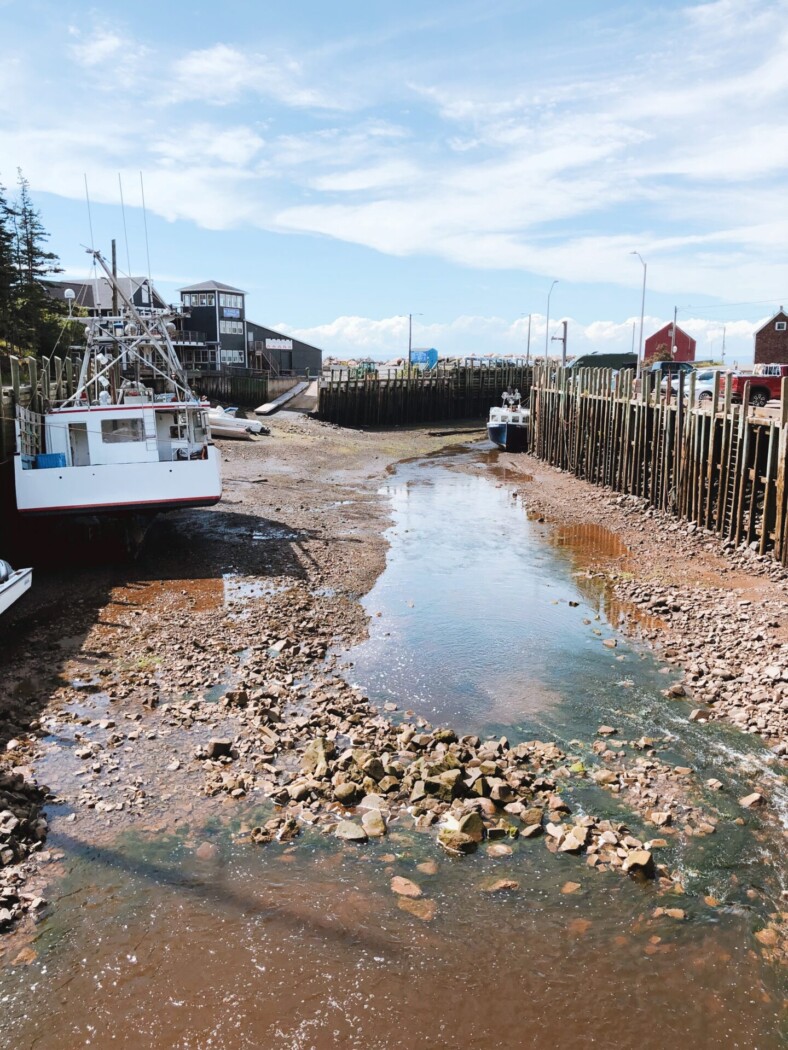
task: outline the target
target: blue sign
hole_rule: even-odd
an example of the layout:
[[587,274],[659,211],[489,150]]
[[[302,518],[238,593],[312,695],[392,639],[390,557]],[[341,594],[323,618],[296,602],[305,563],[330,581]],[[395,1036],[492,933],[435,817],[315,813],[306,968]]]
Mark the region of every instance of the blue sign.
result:
[[222,308],[222,316],[226,318],[241,318],[241,310],[237,308]]
[[437,349],[431,348],[423,350],[413,350],[411,354],[411,363],[414,364],[424,365],[429,369],[435,368],[438,362],[439,355]]

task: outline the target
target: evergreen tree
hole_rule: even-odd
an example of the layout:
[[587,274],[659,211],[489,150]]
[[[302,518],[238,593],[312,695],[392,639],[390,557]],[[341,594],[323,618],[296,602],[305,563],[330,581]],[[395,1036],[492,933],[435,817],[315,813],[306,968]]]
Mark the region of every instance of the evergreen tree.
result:
[[39,211],[34,207],[30,196],[29,183],[19,170],[18,175],[18,196],[13,216],[14,224],[18,341],[35,353],[48,352],[54,342],[53,327],[57,329],[57,316],[60,312],[51,297],[47,295],[42,282],[49,274],[60,272],[57,256],[45,248],[49,235],[42,224]]
[[13,223],[13,209],[7,200],[5,187],[0,183],[0,348],[6,348],[13,340],[16,293],[15,242]]

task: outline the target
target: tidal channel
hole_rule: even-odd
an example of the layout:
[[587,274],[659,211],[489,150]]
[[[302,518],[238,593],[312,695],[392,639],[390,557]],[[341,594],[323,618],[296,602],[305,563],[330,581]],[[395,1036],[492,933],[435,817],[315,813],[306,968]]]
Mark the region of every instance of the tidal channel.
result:
[[[653,884],[590,869],[581,858],[549,852],[539,840],[516,839],[507,855],[444,856],[429,833],[401,829],[359,848],[310,831],[290,845],[259,848],[235,840],[234,831],[263,807],[228,806],[226,820],[201,821],[199,800],[177,830],[141,830],[101,846],[80,841],[55,819],[48,847],[62,851],[62,879],[49,893],[55,907],[38,928],[33,962],[0,971],[0,1041],[7,1048],[144,1047],[154,1050],[250,1050],[260,1048],[552,1048],[609,1047],[654,1050],[675,1046],[771,1050],[783,1045],[784,975],[759,952],[754,933],[780,905],[786,873],[783,830],[775,817],[741,817],[736,800],[756,778],[773,778],[772,801],[785,799],[766,750],[756,740],[719,725],[695,725],[688,720],[689,706],[663,695],[677,674],[617,631],[604,582],[587,569],[587,536],[572,536],[528,517],[527,483],[518,488],[483,468],[480,452],[470,451],[402,464],[383,486],[393,517],[386,570],[363,602],[370,617],[369,639],[343,655],[346,677],[384,704],[465,733],[551,741],[592,767],[599,726],[606,724],[623,740],[654,739],[660,762],[692,768],[701,802],[716,819],[716,832],[700,838],[671,833],[661,856],[682,873],[685,892],[668,902]],[[625,821],[635,833],[652,836],[628,802],[581,778],[566,792],[574,809]],[[415,881],[435,907],[428,920],[404,910],[389,888],[394,873]],[[490,882],[505,879],[518,883],[517,892],[489,894]],[[655,909],[678,904],[686,918],[654,917]],[[719,779],[723,790],[705,790],[707,778]]]

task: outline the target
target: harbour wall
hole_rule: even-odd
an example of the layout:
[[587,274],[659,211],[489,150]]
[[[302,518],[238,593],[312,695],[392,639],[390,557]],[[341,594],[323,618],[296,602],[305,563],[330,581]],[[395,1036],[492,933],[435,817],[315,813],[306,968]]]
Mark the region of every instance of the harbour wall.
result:
[[788,442],[788,380],[783,379],[780,409],[752,410],[747,387],[740,405],[732,404],[730,375],[721,384],[719,374],[711,397],[701,401],[696,397],[694,372],[686,382],[680,373],[678,394],[645,389],[637,392],[632,372],[614,373],[610,370],[550,370],[541,365],[536,367],[530,394],[529,452],[539,459],[597,485],[641,498],[653,507],[781,562],[788,565],[788,515],[786,511],[786,482]]

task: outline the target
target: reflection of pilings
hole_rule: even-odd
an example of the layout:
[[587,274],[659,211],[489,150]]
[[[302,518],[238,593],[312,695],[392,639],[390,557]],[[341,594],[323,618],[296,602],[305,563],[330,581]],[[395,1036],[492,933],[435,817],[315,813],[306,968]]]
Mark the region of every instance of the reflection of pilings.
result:
[[645,499],[650,505],[720,534],[737,545],[745,543],[788,564],[788,517],[786,479],[788,468],[788,378],[783,378],[780,414],[775,417],[751,413],[746,384],[741,405],[732,405],[732,377],[727,375],[723,391],[718,373],[709,399],[696,399],[694,372],[685,383],[685,373],[678,373],[678,393],[649,388],[647,373],[643,387],[637,390],[632,371],[615,374],[609,369],[549,369],[542,365],[536,366],[530,396],[530,450],[535,456],[592,483]]

